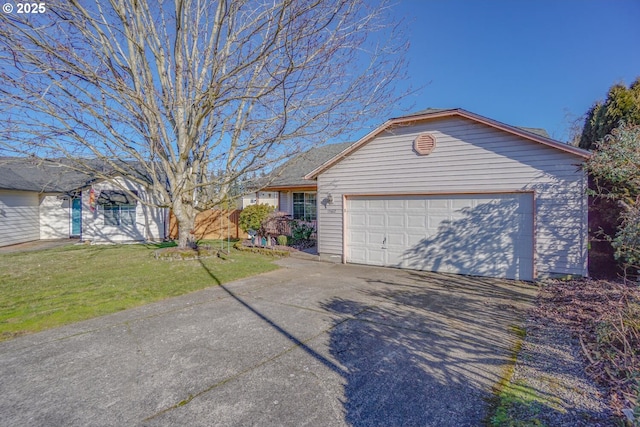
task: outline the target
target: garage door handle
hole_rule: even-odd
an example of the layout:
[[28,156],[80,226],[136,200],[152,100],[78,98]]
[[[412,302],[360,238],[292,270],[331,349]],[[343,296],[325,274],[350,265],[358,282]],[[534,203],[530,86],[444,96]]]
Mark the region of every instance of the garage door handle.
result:
[[382,249],[386,249],[386,243],[387,239],[385,236],[382,243]]

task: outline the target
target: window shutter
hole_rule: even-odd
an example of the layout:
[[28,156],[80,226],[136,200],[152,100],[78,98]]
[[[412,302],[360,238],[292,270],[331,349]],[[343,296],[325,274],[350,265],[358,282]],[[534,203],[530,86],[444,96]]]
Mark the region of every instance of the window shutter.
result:
[[414,141],[414,148],[415,152],[419,155],[427,155],[431,153],[435,148],[436,144],[436,140],[435,136],[429,133],[423,133],[418,135]]

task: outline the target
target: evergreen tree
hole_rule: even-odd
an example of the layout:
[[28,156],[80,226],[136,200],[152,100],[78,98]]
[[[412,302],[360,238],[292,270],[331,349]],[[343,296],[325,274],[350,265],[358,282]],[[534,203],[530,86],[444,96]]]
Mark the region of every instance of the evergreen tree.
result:
[[622,84],[617,84],[611,87],[604,102],[597,100],[587,113],[579,143],[579,148],[590,149],[595,149],[598,142],[602,140],[621,124],[621,120],[631,125],[640,124],[640,76],[628,88]]

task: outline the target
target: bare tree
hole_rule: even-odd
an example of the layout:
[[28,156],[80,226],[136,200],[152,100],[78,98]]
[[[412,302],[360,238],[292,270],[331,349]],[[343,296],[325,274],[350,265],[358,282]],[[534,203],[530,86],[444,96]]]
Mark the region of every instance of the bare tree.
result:
[[65,165],[99,173],[114,171],[151,188],[159,206],[171,208],[179,223],[179,246],[192,245],[195,214],[228,199],[232,187],[252,176],[266,172],[291,155],[316,144],[355,129],[372,117],[378,119],[395,106],[394,81],[405,76],[403,55],[407,47],[397,23],[391,22],[388,3],[365,0],[185,0],[163,1],[131,0],[49,0],[43,13],[3,14],[0,18],[0,105],[3,123],[0,129],[0,154],[31,154],[39,157],[65,158]]

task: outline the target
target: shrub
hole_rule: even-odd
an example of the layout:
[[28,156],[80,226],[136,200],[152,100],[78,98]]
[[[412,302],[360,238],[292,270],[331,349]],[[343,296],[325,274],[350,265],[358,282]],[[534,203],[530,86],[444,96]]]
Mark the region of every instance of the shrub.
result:
[[637,223],[640,219],[640,125],[623,124],[609,135],[599,142],[593,155],[586,163],[586,168],[593,178],[595,186],[595,193],[599,196],[614,201],[622,208],[619,217],[619,224],[615,236],[606,236],[611,243],[615,251],[615,258],[621,263],[626,273],[630,270],[632,275],[637,275],[640,268],[640,227]]
[[244,208],[240,214],[239,219],[239,226],[244,232],[248,232],[250,230],[259,230],[263,222],[275,208],[266,204],[256,204]]
[[261,228],[258,230],[261,235],[266,236],[277,236],[285,233],[287,228],[288,223],[291,221],[287,213],[283,212],[271,212],[265,219],[261,224]]
[[311,225],[294,221],[291,227],[292,233],[292,237],[294,241],[305,240],[309,240],[312,234],[317,230]]
[[277,241],[278,245],[282,246],[286,246],[288,242],[288,240],[287,236],[283,235],[279,235],[277,238]]
[[640,278],[640,204],[636,206],[627,206],[627,210],[621,215],[622,221],[620,226],[616,234],[611,243],[615,251],[615,259],[623,263],[626,274],[636,279]]

